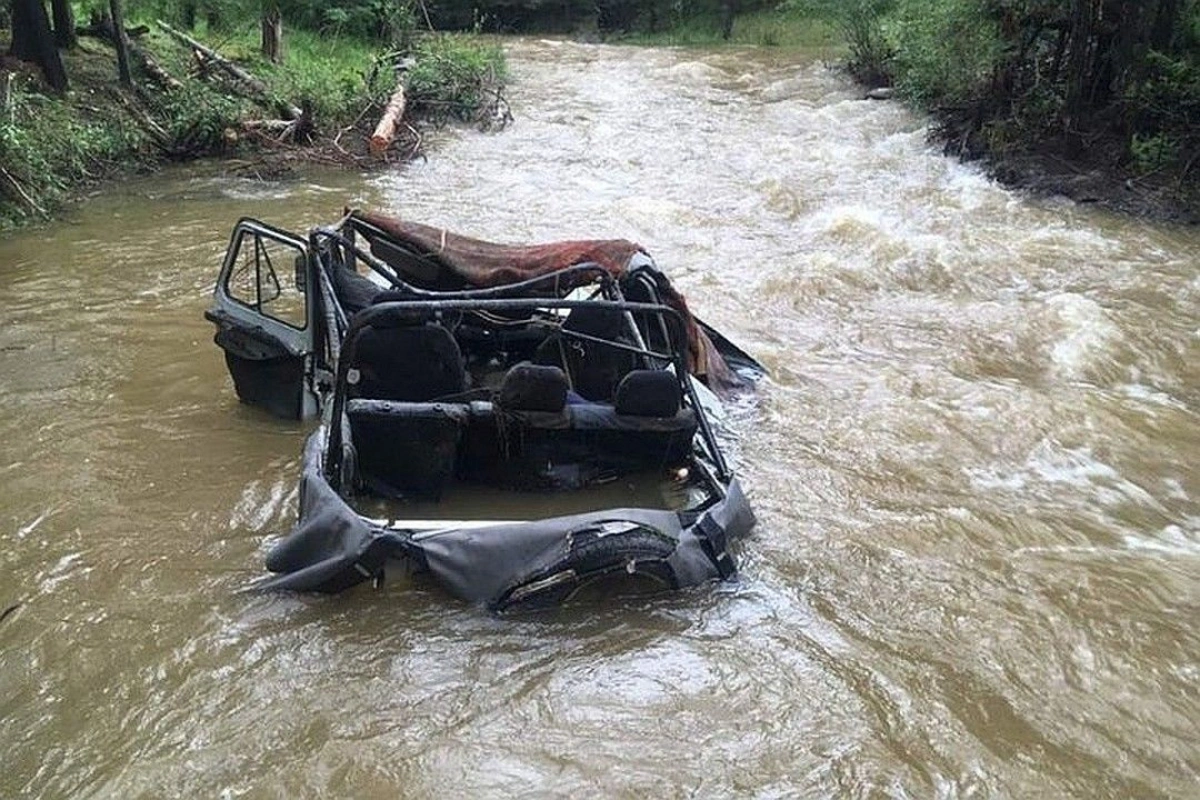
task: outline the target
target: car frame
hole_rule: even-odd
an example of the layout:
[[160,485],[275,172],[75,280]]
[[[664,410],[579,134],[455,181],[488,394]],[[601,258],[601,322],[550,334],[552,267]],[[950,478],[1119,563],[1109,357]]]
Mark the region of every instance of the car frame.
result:
[[[246,217],[236,223],[206,316],[213,324],[239,399],[283,418],[321,420],[305,445],[297,526],[266,556],[272,576],[260,588],[334,592],[368,581],[379,583],[392,569],[429,573],[455,595],[498,611],[556,604],[599,581],[640,577],[667,589],[732,578],[737,571],[727,543],[755,525],[748,500],[725,460],[710,418],[719,391],[750,384],[764,372],[755,360],[691,314],[684,300],[644,251],[624,240],[564,242],[525,248],[487,243],[369,212],[348,211],[336,225],[313,228],[306,238]],[[521,519],[421,518],[407,512],[422,505],[440,510],[439,501],[477,486],[584,498],[609,480],[653,483],[674,500],[652,505],[605,507]],[[400,513],[373,514],[383,498],[400,503]]]

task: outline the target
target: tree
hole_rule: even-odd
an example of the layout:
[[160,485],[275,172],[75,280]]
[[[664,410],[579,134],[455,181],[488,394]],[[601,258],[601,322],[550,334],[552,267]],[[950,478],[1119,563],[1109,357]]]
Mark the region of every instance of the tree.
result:
[[52,33],[49,20],[42,0],[11,0],[12,42],[9,53],[15,58],[35,63],[39,66],[48,84],[57,91],[65,91],[68,86],[68,79]]
[[724,0],[721,4],[721,16],[722,38],[727,41],[731,38],[735,17],[738,11],[738,0]]
[[69,0],[51,0],[55,43],[61,49],[73,49],[77,43],[73,10]]
[[268,0],[264,4],[261,20],[261,54],[272,63],[281,63],[283,59],[283,41],[282,18],[277,0]]
[[132,87],[132,81],[129,66],[128,48],[122,8],[120,0],[110,0],[110,8],[114,30],[114,42],[117,55],[119,78],[122,85],[126,87]]

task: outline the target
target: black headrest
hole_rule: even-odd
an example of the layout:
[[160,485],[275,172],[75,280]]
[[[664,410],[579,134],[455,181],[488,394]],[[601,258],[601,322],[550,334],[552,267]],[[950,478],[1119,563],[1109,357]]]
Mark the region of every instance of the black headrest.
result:
[[680,411],[682,395],[678,377],[667,370],[635,370],[628,373],[621,381],[616,390],[614,405],[617,413],[638,416],[661,417],[672,417]]
[[522,362],[512,367],[505,375],[502,381],[497,399],[497,405],[510,410],[557,412],[565,407],[568,385],[566,377],[562,369],[555,366],[536,365],[528,362]]

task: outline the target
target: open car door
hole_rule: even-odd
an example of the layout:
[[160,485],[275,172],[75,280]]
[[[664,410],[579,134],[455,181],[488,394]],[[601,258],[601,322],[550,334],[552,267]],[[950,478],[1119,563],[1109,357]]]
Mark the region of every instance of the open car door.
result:
[[221,347],[239,398],[281,417],[299,419],[316,415],[318,408],[313,386],[317,340],[316,285],[307,241],[290,233],[244,217],[235,227],[214,292],[213,307],[204,315],[217,326],[215,342]]

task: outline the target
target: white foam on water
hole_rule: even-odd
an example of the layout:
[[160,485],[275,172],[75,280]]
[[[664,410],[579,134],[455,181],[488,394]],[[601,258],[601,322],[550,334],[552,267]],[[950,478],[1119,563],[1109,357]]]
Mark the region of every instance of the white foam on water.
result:
[[1173,556],[1195,557],[1200,555],[1200,518],[1188,516],[1182,524],[1170,524],[1161,529],[1158,534],[1152,536],[1132,534],[1126,534],[1123,538],[1124,545],[1129,550],[1153,552]]
[[1122,342],[1121,330],[1110,319],[1102,307],[1095,301],[1082,295],[1066,292],[1049,297],[1046,304],[1055,314],[1060,325],[1060,337],[1052,346],[1050,355],[1054,371],[1062,377],[1070,379],[1085,379],[1107,359],[1111,361],[1116,347]]

